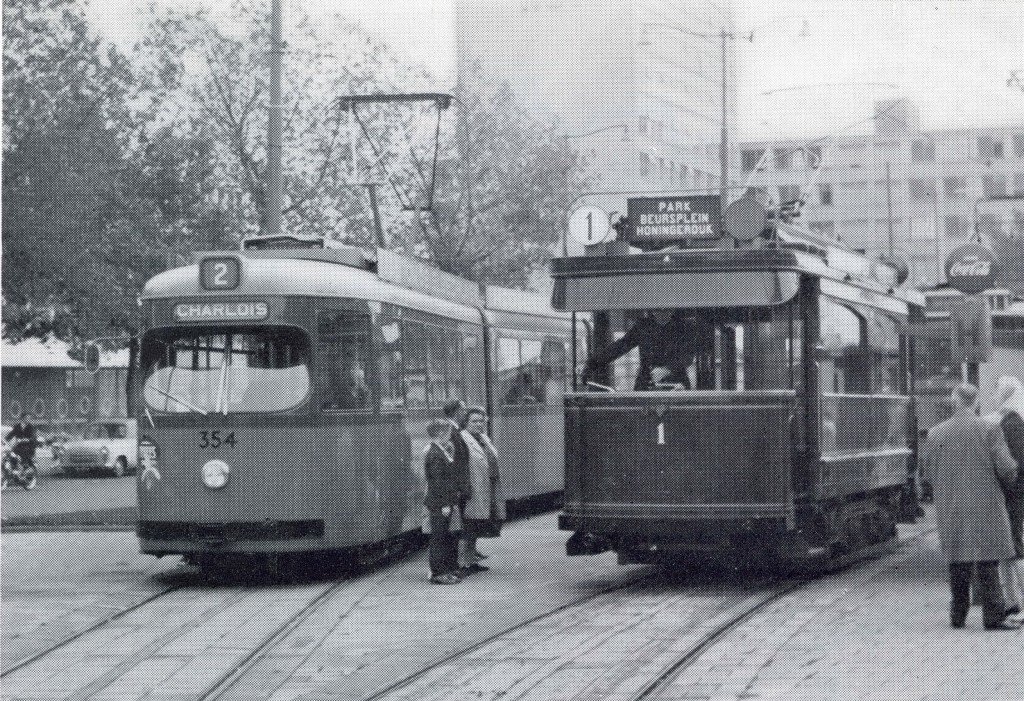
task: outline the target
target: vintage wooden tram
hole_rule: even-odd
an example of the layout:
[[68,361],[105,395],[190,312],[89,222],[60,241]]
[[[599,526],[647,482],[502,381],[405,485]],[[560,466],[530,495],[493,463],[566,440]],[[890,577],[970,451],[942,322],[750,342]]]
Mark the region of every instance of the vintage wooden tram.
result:
[[[566,482],[561,528],[574,532],[566,547],[570,555],[616,550],[621,562],[658,562],[690,555],[800,559],[838,556],[894,537],[896,523],[909,512],[908,478],[915,464],[916,428],[913,399],[911,322],[922,313],[923,297],[902,285],[904,272],[779,219],[755,201],[743,199],[727,208],[722,227],[641,227],[630,213],[616,241],[589,247],[586,255],[553,260],[554,308],[594,315],[590,374],[565,398]],[[659,210],[692,212],[706,203],[697,198],[665,198]],[[672,363],[673,357],[684,366],[662,370],[667,379],[641,377],[661,361]],[[683,321],[657,332],[658,310]],[[656,330],[639,334],[638,349],[627,340],[642,323]],[[653,242],[645,235],[666,231],[670,234]],[[646,218],[648,222],[679,222],[679,218]],[[646,355],[643,343],[662,345]],[[674,355],[663,346],[681,344]]]
[[137,532],[144,554],[181,554],[201,563],[216,563],[231,554],[249,555],[354,550],[379,544],[420,529],[423,492],[422,451],[427,441],[425,425],[450,398],[488,407],[492,434],[506,460],[502,472],[507,497],[518,504],[562,492],[562,405],[573,349],[568,315],[553,312],[544,297],[498,288],[485,288],[382,249],[371,256],[360,249],[284,236],[251,240],[241,251],[200,254],[197,263],[162,273],[147,283],[141,301],[144,323],[134,386],[140,435]]

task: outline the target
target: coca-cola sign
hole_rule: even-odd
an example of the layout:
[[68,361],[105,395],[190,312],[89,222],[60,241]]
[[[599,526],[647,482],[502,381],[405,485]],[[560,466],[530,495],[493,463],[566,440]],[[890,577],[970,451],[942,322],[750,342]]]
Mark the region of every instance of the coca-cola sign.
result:
[[998,260],[995,255],[990,249],[979,243],[970,243],[962,246],[953,251],[947,258],[945,264],[946,277],[949,285],[965,294],[977,294],[995,286],[998,272]]

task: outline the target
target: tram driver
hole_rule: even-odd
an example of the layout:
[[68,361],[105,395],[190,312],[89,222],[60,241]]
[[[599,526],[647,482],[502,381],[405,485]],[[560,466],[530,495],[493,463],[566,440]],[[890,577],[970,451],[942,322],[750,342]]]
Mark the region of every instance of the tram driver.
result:
[[668,309],[654,309],[639,319],[622,338],[595,352],[588,360],[583,375],[584,382],[596,372],[635,348],[639,348],[639,367],[634,390],[650,390],[661,384],[676,384],[688,390],[693,389],[689,375],[688,369],[703,346],[709,333],[708,323],[697,317]]

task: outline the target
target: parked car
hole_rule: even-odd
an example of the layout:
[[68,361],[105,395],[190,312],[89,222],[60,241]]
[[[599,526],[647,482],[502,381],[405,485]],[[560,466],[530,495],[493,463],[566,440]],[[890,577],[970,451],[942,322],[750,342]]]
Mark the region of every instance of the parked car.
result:
[[134,473],[137,467],[137,421],[133,419],[107,419],[90,424],[87,428],[83,439],[67,441],[59,451],[55,451],[55,457],[61,470],[68,475],[84,472],[107,472],[119,476],[129,473]]

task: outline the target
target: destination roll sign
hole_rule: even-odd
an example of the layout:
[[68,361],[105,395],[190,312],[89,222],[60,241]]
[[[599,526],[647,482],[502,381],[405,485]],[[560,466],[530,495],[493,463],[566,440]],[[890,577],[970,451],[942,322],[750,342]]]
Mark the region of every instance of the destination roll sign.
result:
[[629,198],[627,202],[627,221],[623,237],[633,243],[678,241],[700,239],[720,239],[720,199],[718,195],[679,195],[675,196]]

